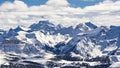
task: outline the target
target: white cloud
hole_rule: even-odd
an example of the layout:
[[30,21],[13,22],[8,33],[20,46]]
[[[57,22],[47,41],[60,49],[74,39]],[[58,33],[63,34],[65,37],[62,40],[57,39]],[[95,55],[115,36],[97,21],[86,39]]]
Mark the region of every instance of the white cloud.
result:
[[59,7],[68,6],[70,4],[66,1],[68,0],[49,0],[46,4],[46,5],[55,7]]
[[14,3],[6,2],[3,4],[2,5],[1,7],[0,5],[0,10],[1,8],[0,12],[3,11],[3,12],[10,11],[22,11],[27,10],[28,7],[27,6],[24,2],[20,1],[14,1]]
[[0,28],[8,29],[8,28],[12,27],[16,27],[17,25],[21,25],[28,26],[33,23],[38,22],[40,20],[44,20],[42,19],[49,20],[55,24],[59,24],[60,23],[64,25],[64,26],[68,26],[75,25],[81,23],[90,21],[98,25],[120,25],[120,8],[120,1],[113,2],[109,0],[109,1],[107,0],[102,3],[100,3],[96,5],[86,7],[82,9],[83,8],[77,8],[69,7],[69,2],[68,4],[67,0],[50,0],[44,5],[38,6],[34,6],[28,7],[24,2],[16,0],[14,3],[6,2],[2,5],[0,7]]

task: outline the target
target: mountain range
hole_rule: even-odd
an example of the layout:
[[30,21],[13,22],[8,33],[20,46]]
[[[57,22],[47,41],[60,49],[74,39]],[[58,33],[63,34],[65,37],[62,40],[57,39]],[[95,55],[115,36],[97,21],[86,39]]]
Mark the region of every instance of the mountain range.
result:
[[[65,27],[60,24],[56,25],[55,25],[48,21],[40,21],[37,23],[33,24],[28,27],[26,27],[18,26],[17,28],[13,29],[12,28],[7,31],[1,30],[0,31],[0,50],[3,55],[4,53],[7,60],[3,61],[1,64],[8,62],[6,61],[10,61],[12,62],[10,58],[11,54],[14,55],[21,57],[19,56],[26,58],[18,61],[18,60],[14,62],[21,63],[19,62],[23,63],[25,61],[29,61],[27,60],[38,62],[36,63],[43,63],[43,64],[47,61],[54,58],[54,60],[56,56],[62,56],[63,59],[63,56],[72,57],[76,57],[80,59],[84,59],[85,60],[98,57],[109,56],[110,60],[113,61],[115,60],[111,60],[111,55],[113,58],[113,54],[115,56],[119,55],[120,37],[120,26],[97,26],[90,22],[87,22],[83,24],[78,24],[77,26],[73,27],[74,26]],[[34,60],[37,55],[38,58],[38,56],[42,58],[39,62],[38,61]],[[40,62],[43,61],[44,59],[44,62]],[[70,58],[69,60],[71,60]]]

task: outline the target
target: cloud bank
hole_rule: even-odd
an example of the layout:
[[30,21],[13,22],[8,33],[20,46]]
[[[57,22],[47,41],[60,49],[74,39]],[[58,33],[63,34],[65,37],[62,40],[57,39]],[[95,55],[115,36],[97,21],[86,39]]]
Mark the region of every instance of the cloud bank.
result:
[[37,22],[41,20],[48,20],[56,25],[58,24],[62,24],[63,26],[67,26],[76,25],[80,23],[88,22],[88,21],[92,22],[97,25],[107,25],[105,26],[114,25],[120,25],[120,2],[119,0],[114,2],[110,0],[106,0],[103,2],[96,5],[90,6],[88,6],[84,8],[76,8],[70,7],[70,4],[66,1],[68,0],[48,0],[48,1],[45,5],[35,6],[30,6],[32,7],[27,6],[24,2],[20,0],[17,0],[12,3],[8,2],[3,3],[0,7],[0,28],[7,29],[15,27],[19,25],[26,26],[28,26],[33,23]]

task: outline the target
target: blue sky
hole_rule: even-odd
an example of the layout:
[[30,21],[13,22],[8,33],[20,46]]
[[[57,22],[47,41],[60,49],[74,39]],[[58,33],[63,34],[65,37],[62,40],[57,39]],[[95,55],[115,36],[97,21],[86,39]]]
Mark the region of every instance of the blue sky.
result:
[[[38,5],[42,5],[46,3],[48,1],[46,0],[21,0],[24,2],[29,6]],[[14,0],[0,0],[0,4],[1,4],[7,1],[12,2],[14,2]]]
[[84,7],[93,5],[97,4],[101,2],[103,2],[103,0],[68,0],[68,1],[71,5],[73,7],[79,7],[84,8]]
[[[72,7],[78,7],[85,8],[83,7],[94,5],[104,1],[105,0],[67,0],[70,4]],[[24,2],[29,6],[40,5],[46,4],[45,3],[49,0],[21,0]],[[12,2],[14,2],[14,0],[0,0],[0,4],[1,4],[7,1]]]

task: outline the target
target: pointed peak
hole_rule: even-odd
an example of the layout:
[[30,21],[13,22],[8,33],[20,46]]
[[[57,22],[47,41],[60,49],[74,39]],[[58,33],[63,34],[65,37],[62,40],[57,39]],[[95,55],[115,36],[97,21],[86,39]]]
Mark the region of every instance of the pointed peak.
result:
[[55,25],[51,23],[47,20],[42,20],[44,21],[39,21],[39,23],[32,24],[29,28],[31,28],[33,30],[38,30],[46,28],[50,28],[55,27]]
[[24,30],[20,27],[22,26],[19,26],[13,30],[16,32],[22,31]]
[[53,26],[54,28],[54,23],[53,25],[50,21],[46,20],[42,20],[44,21],[39,21],[38,25],[39,24],[40,25],[44,25]]
[[21,29],[21,26],[16,27],[20,29]]
[[57,30],[58,29],[64,28],[62,24],[58,24],[57,26]]
[[39,21],[40,25],[42,23],[49,23],[49,20],[43,20]]
[[82,28],[83,26],[83,24],[81,23],[77,25],[76,28],[77,29],[78,28]]
[[96,25],[90,22],[86,22],[85,25],[93,29],[96,29],[98,27]]
[[13,31],[15,29],[11,28],[7,31]]
[[23,31],[27,31],[31,29],[21,26],[19,26],[15,28],[14,31],[16,32]]

